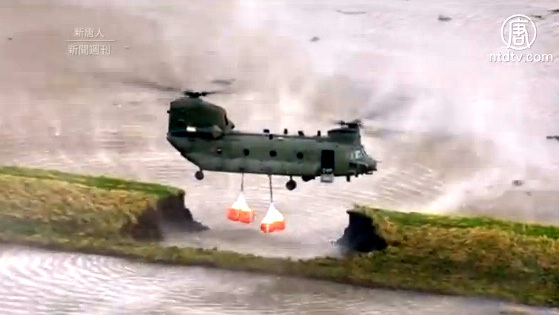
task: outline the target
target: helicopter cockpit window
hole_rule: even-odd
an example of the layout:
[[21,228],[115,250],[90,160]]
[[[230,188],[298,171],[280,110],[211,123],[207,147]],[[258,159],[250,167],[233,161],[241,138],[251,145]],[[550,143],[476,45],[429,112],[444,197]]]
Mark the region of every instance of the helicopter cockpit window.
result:
[[352,159],[360,159],[364,157],[364,153],[362,149],[359,149],[353,152],[352,153]]
[[225,125],[229,125],[229,123],[226,115],[224,115]]

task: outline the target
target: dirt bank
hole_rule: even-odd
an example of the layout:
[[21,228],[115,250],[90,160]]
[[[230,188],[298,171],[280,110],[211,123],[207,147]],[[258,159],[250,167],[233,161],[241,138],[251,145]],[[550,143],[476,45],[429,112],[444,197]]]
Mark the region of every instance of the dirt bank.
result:
[[342,236],[336,243],[345,250],[360,252],[369,252],[377,250],[382,250],[386,249],[388,245],[386,241],[377,231],[373,223],[372,218],[364,213],[351,210],[347,211],[349,218],[349,223]]
[[122,233],[126,235],[130,235],[136,240],[142,240],[159,241],[163,239],[162,224],[171,224],[179,227],[181,231],[188,232],[200,232],[209,228],[194,219],[189,209],[185,207],[184,203],[185,191],[179,191],[178,193],[157,199],[155,206],[149,205],[137,218],[137,220],[132,220],[123,226]]

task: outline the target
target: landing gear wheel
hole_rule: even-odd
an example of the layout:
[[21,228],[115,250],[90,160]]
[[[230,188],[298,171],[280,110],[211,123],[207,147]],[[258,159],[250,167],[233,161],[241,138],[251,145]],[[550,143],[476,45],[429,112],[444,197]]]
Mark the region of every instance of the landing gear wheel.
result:
[[199,180],[202,180],[204,178],[204,174],[202,170],[200,170],[195,173],[195,178]]
[[290,179],[286,184],[286,188],[291,191],[295,189],[297,185],[295,181],[292,179]]

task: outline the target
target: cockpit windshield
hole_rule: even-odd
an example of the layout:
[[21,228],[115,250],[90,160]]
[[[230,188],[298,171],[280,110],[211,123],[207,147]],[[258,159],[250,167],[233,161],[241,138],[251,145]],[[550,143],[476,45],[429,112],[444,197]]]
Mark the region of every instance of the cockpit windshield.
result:
[[352,159],[356,159],[355,160],[364,158],[366,155],[365,150],[361,148],[352,152],[351,157]]

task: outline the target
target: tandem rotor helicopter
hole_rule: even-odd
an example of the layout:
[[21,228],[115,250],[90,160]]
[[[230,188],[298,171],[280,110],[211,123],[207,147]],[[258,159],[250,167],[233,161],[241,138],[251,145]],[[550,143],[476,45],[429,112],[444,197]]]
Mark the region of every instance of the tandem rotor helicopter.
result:
[[216,93],[216,91],[204,92],[183,91],[184,97],[174,100],[170,103],[167,139],[174,148],[180,152],[183,157],[200,168],[195,174],[196,179],[200,180],[204,178],[204,170],[210,171],[290,176],[285,188],[292,191],[297,185],[292,177],[300,177],[306,182],[320,176],[321,182],[332,183],[335,176],[345,176],[347,181],[362,174],[371,174],[377,170],[377,162],[366,153],[361,143],[359,129],[362,123],[358,120],[348,122],[340,121],[341,127],[329,130],[326,136],[322,136],[320,131],[314,136],[305,136],[301,130],[297,135],[289,135],[286,128],[282,134],[274,134],[265,128],[262,133],[252,133],[233,131],[235,125],[227,116],[227,112],[221,107],[201,99],[201,97]]
[[267,233],[277,230],[283,230],[285,223],[281,214],[273,206],[273,197],[271,179],[271,175],[290,176],[285,188],[292,191],[298,185],[292,177],[300,177],[306,182],[319,177],[322,183],[333,183],[334,177],[345,176],[348,182],[352,177],[372,173],[377,170],[377,162],[366,153],[361,142],[360,132],[361,122],[357,120],[347,122],[339,121],[339,128],[329,130],[324,137],[319,130],[315,136],[306,136],[301,130],[295,135],[290,135],[287,129],[283,129],[283,134],[275,134],[266,129],[261,133],[254,133],[234,131],[235,125],[228,117],[225,109],[201,98],[221,91],[210,91],[196,92],[187,90],[182,92],[183,96],[170,102],[167,138],[168,142],[186,159],[198,167],[194,177],[201,181],[204,177],[204,171],[242,173],[241,193],[227,214],[230,220],[251,223],[254,214],[247,205],[242,193],[245,173],[254,174],[265,174],[269,176],[271,206],[261,226],[262,231]]

